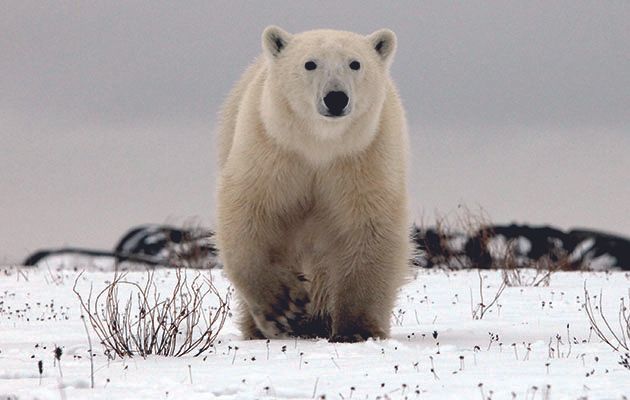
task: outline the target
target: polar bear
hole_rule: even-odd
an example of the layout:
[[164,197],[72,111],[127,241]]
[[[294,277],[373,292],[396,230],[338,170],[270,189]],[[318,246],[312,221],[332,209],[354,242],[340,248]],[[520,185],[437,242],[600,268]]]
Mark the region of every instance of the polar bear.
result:
[[217,245],[225,270],[241,302],[241,328],[246,338],[325,337],[334,342],[355,342],[371,338],[386,338],[390,331],[390,318],[399,288],[405,280],[411,251],[407,206],[407,164],[408,140],[404,110],[388,71],[396,49],[396,36],[391,30],[383,29],[366,36],[344,31],[319,30],[293,34],[271,25],[262,32],[262,55],[244,74],[229,96],[222,110],[219,131],[219,172],[217,192]]

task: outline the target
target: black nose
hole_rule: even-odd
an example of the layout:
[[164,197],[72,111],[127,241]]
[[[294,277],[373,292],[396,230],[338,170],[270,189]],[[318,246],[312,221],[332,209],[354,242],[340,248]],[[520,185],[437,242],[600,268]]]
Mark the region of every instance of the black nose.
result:
[[333,116],[341,116],[344,110],[348,103],[349,99],[345,93],[341,91],[330,91],[324,98],[324,102],[329,112]]

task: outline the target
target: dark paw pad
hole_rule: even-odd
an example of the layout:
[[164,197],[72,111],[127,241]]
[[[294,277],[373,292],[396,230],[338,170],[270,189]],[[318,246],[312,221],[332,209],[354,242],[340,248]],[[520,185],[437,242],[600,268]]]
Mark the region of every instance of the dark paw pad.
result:
[[352,343],[361,342],[366,340],[371,336],[365,336],[361,334],[334,334],[336,335],[332,335],[329,339],[329,342],[336,343]]
[[351,323],[349,318],[342,326],[337,326],[333,331],[329,339],[330,342],[352,343],[364,341],[370,338],[385,338],[386,336],[384,332],[374,324],[365,323],[365,319],[354,319],[355,323]]

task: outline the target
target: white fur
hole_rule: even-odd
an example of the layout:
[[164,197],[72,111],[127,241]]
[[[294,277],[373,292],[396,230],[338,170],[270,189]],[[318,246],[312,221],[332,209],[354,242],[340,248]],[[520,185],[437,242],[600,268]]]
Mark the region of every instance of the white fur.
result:
[[[263,55],[248,69],[227,100],[223,110],[220,132],[220,175],[218,187],[218,245],[226,271],[244,302],[243,325],[246,335],[273,337],[294,331],[278,328],[295,315],[303,299],[311,299],[303,311],[306,318],[317,317],[330,319],[330,337],[335,340],[350,340],[357,335],[385,337],[389,331],[389,318],[397,290],[405,275],[410,248],[408,234],[406,179],[408,144],[404,112],[388,71],[396,49],[396,38],[392,31],[383,30],[364,36],[349,32],[321,30],[292,35],[277,27],[268,27],[262,34]],[[335,118],[322,115],[323,99],[330,90],[342,91],[348,95],[347,115]],[[283,314],[278,307],[287,297],[291,311]],[[308,71],[304,66],[307,61],[314,61],[318,68]],[[348,66],[353,60],[361,63],[359,71]],[[307,283],[295,278],[305,274]]]

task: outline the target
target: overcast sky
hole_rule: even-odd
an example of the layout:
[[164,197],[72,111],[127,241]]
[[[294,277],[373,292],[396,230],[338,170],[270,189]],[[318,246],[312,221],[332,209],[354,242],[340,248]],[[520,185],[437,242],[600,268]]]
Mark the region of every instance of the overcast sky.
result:
[[265,26],[273,23],[293,32],[317,28],[337,28],[367,34],[384,26],[397,32],[399,45],[392,71],[407,110],[413,147],[411,186],[414,215],[431,223],[435,212],[452,215],[460,204],[484,208],[493,221],[588,227],[630,234],[630,1],[508,1],[494,2],[396,1],[345,1],[183,2],[161,1],[54,2],[9,0],[0,3],[0,263],[15,262],[37,248],[70,245],[110,249],[127,228],[140,223],[182,223],[193,218],[206,225],[213,225],[215,161],[214,129],[217,111],[232,84],[260,50],[260,35]]

